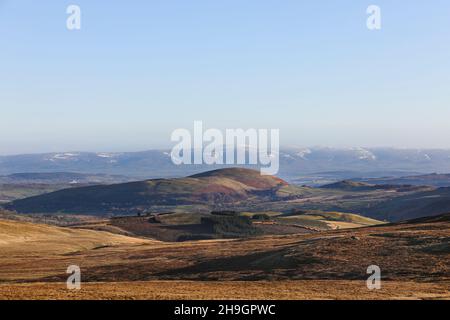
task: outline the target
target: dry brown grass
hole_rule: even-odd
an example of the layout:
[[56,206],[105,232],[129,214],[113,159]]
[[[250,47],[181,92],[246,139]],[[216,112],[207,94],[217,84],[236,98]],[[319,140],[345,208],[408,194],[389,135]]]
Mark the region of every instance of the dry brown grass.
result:
[[6,220],[0,220],[0,256],[9,253],[29,252],[38,254],[43,253],[65,253],[73,251],[87,250],[101,246],[111,246],[123,244],[127,244],[150,243],[150,241],[104,232],[89,230],[76,229],[57,227],[48,225]]
[[16,299],[85,300],[123,299],[156,300],[228,300],[232,299],[243,300],[251,299],[260,300],[297,300],[330,299],[346,300],[353,299],[450,299],[449,283],[442,283],[434,284],[428,283],[398,282],[384,281],[380,290],[368,290],[364,281],[307,281],[273,281],[243,282],[208,282],[174,281],[124,282],[100,283],[91,283],[83,284],[80,291],[67,290],[64,283],[43,283],[12,285],[0,285],[0,299]]

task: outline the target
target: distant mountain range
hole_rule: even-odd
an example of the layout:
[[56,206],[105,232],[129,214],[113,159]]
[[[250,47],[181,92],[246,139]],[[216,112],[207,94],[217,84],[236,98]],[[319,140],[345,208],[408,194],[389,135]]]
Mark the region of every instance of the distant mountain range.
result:
[[[277,175],[291,182],[295,180],[307,184],[316,180],[319,183],[334,182],[339,180],[357,178],[363,179],[387,176],[396,177],[434,172],[445,173],[450,173],[450,150],[442,150],[436,149],[430,150],[379,148],[351,148],[343,149],[314,147],[316,148],[285,148],[280,151],[280,171]],[[152,150],[140,152],[109,153],[71,152],[5,156],[0,156],[0,175],[6,175],[25,172],[73,172],[131,176],[140,179],[178,177],[189,175],[209,170],[222,168],[225,166],[191,165],[176,166],[172,162],[170,156],[170,150]],[[255,168],[253,165],[247,168]]]

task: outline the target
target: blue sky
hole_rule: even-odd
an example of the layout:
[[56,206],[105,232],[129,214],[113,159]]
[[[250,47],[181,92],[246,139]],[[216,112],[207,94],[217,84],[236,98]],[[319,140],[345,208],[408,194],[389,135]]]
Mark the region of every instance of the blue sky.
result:
[[[450,2],[444,0],[426,1],[366,1],[234,0],[220,1],[202,0],[120,1],[50,0],[44,1],[0,0],[0,154],[57,151],[128,151],[171,146],[170,135],[175,128],[192,128],[194,120],[202,120],[207,128],[280,128],[281,144],[305,146],[316,145],[341,147],[358,146],[431,147],[450,147]],[[366,27],[366,8],[372,4],[380,5],[382,12],[382,30],[370,32]],[[82,12],[82,29],[77,31],[66,30],[66,7],[71,4],[80,5]]]

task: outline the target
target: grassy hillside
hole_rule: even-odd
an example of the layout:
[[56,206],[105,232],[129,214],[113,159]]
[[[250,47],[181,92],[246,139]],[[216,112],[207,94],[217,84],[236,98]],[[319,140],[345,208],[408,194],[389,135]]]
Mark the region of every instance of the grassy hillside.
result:
[[414,185],[421,186],[425,185],[439,187],[450,187],[450,174],[440,174],[432,173],[434,174],[420,175],[409,176],[401,177],[394,177],[378,178],[366,179],[365,182],[373,184],[385,184],[408,185]]
[[287,223],[312,228],[319,230],[338,229],[356,228],[359,227],[383,224],[384,222],[354,214],[338,212],[329,212],[318,210],[308,210],[306,211],[283,214],[277,217],[277,220],[283,223]]
[[334,189],[345,190],[350,191],[348,190],[355,191],[365,191],[373,189],[376,186],[366,183],[347,180],[346,180],[334,183],[325,185],[320,188],[327,189]]
[[11,252],[27,252],[34,255],[44,254],[50,250],[53,252],[66,253],[108,246],[113,246],[121,244],[133,244],[146,243],[146,240],[133,238],[101,231],[74,229],[32,223],[20,221],[0,220],[0,256],[4,256]]
[[119,184],[104,186],[93,186],[68,189],[25,199],[14,201],[5,207],[23,213],[126,213],[145,210],[154,206],[170,206],[211,204],[211,205],[235,203],[265,198],[270,199],[275,196],[278,189],[287,186],[286,182],[278,178],[269,176],[262,176],[258,171],[234,168],[214,171],[179,179],[159,179]]
[[416,193],[391,199],[392,200],[385,201],[363,211],[364,214],[381,220],[396,221],[406,220],[428,216],[432,216],[450,212],[450,188],[440,188],[435,190]]
[[[165,212],[207,214],[214,210],[233,210],[239,212],[266,212],[270,211],[287,213],[293,210],[313,210],[325,212],[347,212],[365,216],[378,220],[391,222],[450,212],[450,188],[442,188],[396,185],[372,185],[360,182],[344,181],[320,188],[290,185],[276,177],[260,175],[259,171],[237,168],[211,171],[183,178],[169,179],[157,179],[109,185],[99,185],[66,189],[41,195],[13,201],[3,206],[8,210],[29,214],[70,214],[118,216]],[[334,227],[352,227],[361,223],[353,221],[339,221],[329,215],[327,225]],[[310,226],[323,227],[325,223],[316,221],[311,217],[302,216],[295,219],[308,220]]]

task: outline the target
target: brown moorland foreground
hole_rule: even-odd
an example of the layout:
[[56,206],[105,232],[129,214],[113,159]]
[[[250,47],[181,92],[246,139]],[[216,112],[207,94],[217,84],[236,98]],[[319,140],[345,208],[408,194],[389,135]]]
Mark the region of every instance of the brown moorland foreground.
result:
[[450,299],[449,283],[440,283],[436,284],[411,282],[385,281],[380,290],[368,290],[364,281],[300,280],[296,281],[227,281],[223,282],[185,281],[112,282],[92,283],[83,284],[80,291],[70,291],[66,289],[65,283],[40,283],[12,285],[0,285],[0,299],[14,299],[31,300],[35,299],[68,300],[158,300],[243,300],[251,299],[260,300],[302,300],[325,299],[368,299],[380,300],[401,299],[428,299]]
[[[438,217],[419,220],[408,223],[306,234],[296,234],[235,240],[217,240],[171,243],[135,238],[99,231],[53,227],[23,222],[0,221],[0,299],[245,299],[441,299],[450,298],[450,215]],[[64,285],[67,266],[80,265],[82,272],[82,290],[78,292],[68,292]],[[383,280],[382,289],[378,291],[369,291],[365,285],[367,267],[373,264],[380,266]]]

